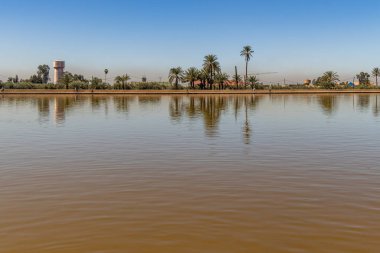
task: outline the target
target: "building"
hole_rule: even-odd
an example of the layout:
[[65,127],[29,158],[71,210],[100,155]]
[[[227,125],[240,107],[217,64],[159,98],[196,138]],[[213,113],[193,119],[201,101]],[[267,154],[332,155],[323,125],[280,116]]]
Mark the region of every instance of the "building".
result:
[[53,79],[54,84],[57,84],[59,80],[63,77],[65,65],[65,61],[62,61],[58,60],[53,62],[54,70],[54,81]]
[[307,80],[304,80],[304,85],[308,86],[313,82],[309,79],[305,79]]

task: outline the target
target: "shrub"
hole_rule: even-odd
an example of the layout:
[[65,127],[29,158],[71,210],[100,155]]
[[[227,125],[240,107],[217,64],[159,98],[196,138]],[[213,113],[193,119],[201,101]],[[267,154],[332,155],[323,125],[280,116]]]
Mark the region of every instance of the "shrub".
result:
[[87,89],[89,88],[89,84],[87,82],[75,81],[73,83],[72,81],[69,85],[69,89]]

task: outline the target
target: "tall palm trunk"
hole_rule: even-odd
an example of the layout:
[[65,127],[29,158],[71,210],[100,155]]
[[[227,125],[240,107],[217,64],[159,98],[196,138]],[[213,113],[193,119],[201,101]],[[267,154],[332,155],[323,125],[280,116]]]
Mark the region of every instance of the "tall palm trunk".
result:
[[244,87],[245,89],[247,85],[248,73],[248,60],[246,60],[246,65],[245,78],[244,83]]
[[238,77],[237,66],[235,66],[235,80],[237,89],[239,89]]
[[209,85],[209,89],[212,90],[213,80],[213,68],[211,68],[210,75]]

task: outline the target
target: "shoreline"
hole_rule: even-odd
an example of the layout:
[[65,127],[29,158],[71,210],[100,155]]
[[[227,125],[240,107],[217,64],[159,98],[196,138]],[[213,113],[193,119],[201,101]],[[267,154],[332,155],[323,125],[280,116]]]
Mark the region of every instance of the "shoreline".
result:
[[0,92],[1,95],[33,94],[44,95],[54,94],[81,95],[121,95],[125,94],[138,95],[172,95],[170,94],[179,95],[192,95],[196,94],[203,95],[234,94],[242,94],[240,95],[249,94],[357,94],[365,93],[372,94],[380,94],[380,89],[358,89],[336,90],[314,89],[310,90],[306,89],[301,89],[267,90],[81,90],[77,91],[73,90],[67,90],[31,89],[7,89]]

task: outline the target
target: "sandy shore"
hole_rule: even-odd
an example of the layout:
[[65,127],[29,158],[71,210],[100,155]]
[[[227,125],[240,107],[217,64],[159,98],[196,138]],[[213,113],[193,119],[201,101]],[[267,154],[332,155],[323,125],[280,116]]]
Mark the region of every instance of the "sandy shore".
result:
[[334,90],[312,89],[295,89],[273,90],[206,90],[81,90],[77,91],[73,90],[66,90],[32,89],[7,89],[0,92],[0,94],[6,95],[7,94],[87,94],[85,95],[92,94],[151,94],[163,94],[161,95],[170,94],[320,94],[333,93],[331,94],[348,93],[380,93],[380,89],[356,89]]

